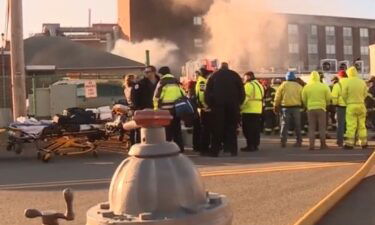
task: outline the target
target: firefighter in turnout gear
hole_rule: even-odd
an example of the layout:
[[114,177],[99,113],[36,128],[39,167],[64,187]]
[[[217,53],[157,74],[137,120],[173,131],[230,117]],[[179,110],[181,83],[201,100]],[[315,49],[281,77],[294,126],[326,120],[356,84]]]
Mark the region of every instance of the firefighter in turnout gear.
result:
[[347,125],[345,137],[346,137],[344,149],[353,149],[357,138],[362,148],[367,148],[367,136],[366,119],[366,115],[367,111],[365,105],[365,99],[368,94],[368,89],[366,83],[361,79],[360,79],[356,67],[351,67],[347,70],[348,80],[347,84],[343,88],[342,95],[343,99],[347,106],[346,111],[346,123]]
[[208,106],[205,101],[205,93],[207,82],[208,77],[212,72],[204,68],[200,68],[200,74],[197,80],[195,88],[196,97],[197,97],[198,108],[200,116],[200,123],[201,127],[199,145],[199,152],[203,155],[209,155],[209,151],[211,143],[212,136],[213,118],[212,111]]
[[251,152],[259,150],[262,118],[264,92],[263,86],[256,80],[253,72],[247,72],[244,76],[245,86],[244,84],[245,94],[245,98],[244,102],[241,107],[243,133],[245,137],[247,142],[247,146],[241,149],[242,151]]
[[161,74],[160,80],[155,90],[154,99],[154,110],[160,109],[165,110],[169,110],[173,118],[170,124],[166,128],[166,137],[167,141],[174,141],[179,147],[182,153],[184,151],[184,147],[182,138],[181,125],[181,118],[178,118],[175,113],[174,106],[177,100],[181,99],[185,95],[183,90],[181,89],[178,81],[171,73],[169,67],[161,67],[159,70],[159,74]]
[[268,80],[264,80],[263,84],[265,89],[264,104],[264,113],[263,111],[264,117],[264,131],[266,135],[270,135],[272,132],[276,132],[275,128],[279,126],[277,123],[277,117],[273,109],[274,105],[274,100],[276,92],[274,88],[270,86],[270,84]]
[[[271,83],[271,87],[275,90],[275,95],[282,82],[282,80],[278,78],[273,78],[275,79],[272,79]],[[280,130],[280,113],[275,113],[275,121],[276,119],[275,123],[276,125],[275,124],[274,130],[275,134],[279,134]]]

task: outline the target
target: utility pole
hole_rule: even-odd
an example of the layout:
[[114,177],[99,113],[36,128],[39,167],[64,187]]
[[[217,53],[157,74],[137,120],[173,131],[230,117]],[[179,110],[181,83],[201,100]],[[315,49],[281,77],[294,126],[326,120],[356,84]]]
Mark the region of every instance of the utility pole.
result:
[[89,7],[88,16],[88,26],[91,27],[92,26],[91,19],[91,10]]
[[10,11],[11,31],[11,71],[12,91],[13,113],[13,118],[15,121],[18,117],[27,115],[26,104],[26,87],[24,55],[23,29],[22,3],[22,0],[9,0]]
[[2,83],[2,87],[3,103],[2,107],[5,108],[7,108],[6,99],[7,99],[6,96],[7,91],[6,90],[6,81],[7,83],[5,72],[5,63],[4,54],[4,50],[6,46],[5,35],[3,32],[1,35],[1,59]]

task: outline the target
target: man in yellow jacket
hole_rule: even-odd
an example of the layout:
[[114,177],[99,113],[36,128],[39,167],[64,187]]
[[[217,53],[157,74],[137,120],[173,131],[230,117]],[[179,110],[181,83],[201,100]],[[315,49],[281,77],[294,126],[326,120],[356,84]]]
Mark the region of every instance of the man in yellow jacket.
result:
[[316,125],[318,122],[321,145],[320,149],[327,149],[326,140],[326,111],[327,107],[330,103],[331,95],[329,87],[321,82],[319,73],[317,71],[313,71],[310,76],[310,80],[307,85],[303,88],[302,95],[302,99],[304,106],[306,106],[307,110],[309,129],[309,150],[314,150],[315,146],[315,137]]
[[240,150],[247,152],[253,152],[259,150],[260,140],[260,136],[262,124],[263,101],[264,95],[264,89],[262,85],[256,80],[253,72],[247,72],[244,76],[245,83],[244,87],[245,91],[245,98],[244,102],[241,107],[242,121],[242,125],[243,133],[245,137],[248,145]]
[[182,137],[181,126],[181,118],[177,117],[175,113],[174,106],[177,100],[178,100],[185,95],[183,91],[180,87],[179,82],[171,73],[169,67],[161,67],[159,70],[159,74],[161,74],[161,78],[155,90],[153,101],[155,110],[160,109],[165,110],[169,110],[174,119],[171,122],[166,128],[166,137],[167,141],[174,141],[179,147],[182,153],[184,150],[184,146]]
[[337,76],[339,80],[333,87],[331,96],[332,98],[332,105],[336,108],[337,126],[337,131],[336,129],[337,137],[337,144],[339,147],[343,147],[344,143],[344,139],[346,114],[346,105],[343,99],[342,94],[343,89],[347,83],[348,78],[346,73],[343,69],[341,72],[340,70]]
[[346,149],[353,149],[355,144],[356,139],[357,137],[362,148],[367,148],[367,138],[366,117],[367,111],[365,105],[365,99],[368,93],[368,89],[366,83],[361,79],[360,79],[356,68],[353,66],[347,70],[348,79],[347,84],[343,89],[342,95],[343,99],[347,106],[346,111],[346,121],[347,127],[345,135],[346,139],[344,147]]
[[293,119],[295,125],[296,141],[295,147],[302,147],[301,122],[301,116],[302,98],[301,94],[302,90],[302,86],[297,82],[296,77],[294,72],[288,72],[286,75],[286,80],[277,90],[275,98],[275,105],[274,107],[275,113],[281,112],[282,115],[281,120],[281,147],[285,148],[286,146],[289,127]]
[[201,67],[199,76],[197,79],[195,90],[200,117],[200,124],[201,128],[199,138],[199,151],[201,155],[208,155],[212,137],[213,121],[213,115],[210,108],[208,106],[205,101],[205,93],[207,82],[208,76],[213,72]]

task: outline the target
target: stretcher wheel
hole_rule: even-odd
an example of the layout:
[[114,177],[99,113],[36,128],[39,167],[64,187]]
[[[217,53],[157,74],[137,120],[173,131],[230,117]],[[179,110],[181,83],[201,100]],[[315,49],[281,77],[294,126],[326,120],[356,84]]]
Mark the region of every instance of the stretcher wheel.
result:
[[41,156],[43,157],[41,158],[44,163],[48,163],[51,158],[51,154],[49,153],[47,153]]
[[42,159],[42,153],[41,152],[37,152],[37,159],[40,160]]
[[14,144],[10,143],[8,143],[6,149],[8,151],[12,151],[14,148]]
[[21,154],[23,148],[23,144],[21,143],[17,143],[14,147],[14,149],[16,154]]

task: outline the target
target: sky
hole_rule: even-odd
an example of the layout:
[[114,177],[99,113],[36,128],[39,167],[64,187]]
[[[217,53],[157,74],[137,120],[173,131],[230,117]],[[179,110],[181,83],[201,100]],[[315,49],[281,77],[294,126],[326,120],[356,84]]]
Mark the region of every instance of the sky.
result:
[[[115,23],[117,20],[117,0],[23,0],[24,22],[24,36],[27,37],[31,34],[41,32],[43,23],[59,23],[65,26],[88,26],[88,9],[91,8],[92,12],[92,22],[95,23],[101,22],[106,23]],[[269,2],[271,8],[278,12],[310,14],[363,18],[371,18],[375,19],[375,15],[373,11],[375,8],[375,0],[288,0],[264,0]],[[0,33],[4,33],[5,13],[6,0],[0,0]],[[144,0],[136,0],[139,1],[146,1]]]

